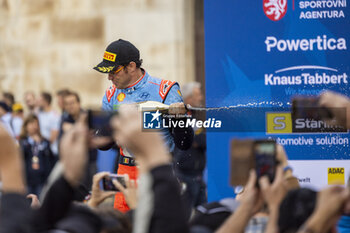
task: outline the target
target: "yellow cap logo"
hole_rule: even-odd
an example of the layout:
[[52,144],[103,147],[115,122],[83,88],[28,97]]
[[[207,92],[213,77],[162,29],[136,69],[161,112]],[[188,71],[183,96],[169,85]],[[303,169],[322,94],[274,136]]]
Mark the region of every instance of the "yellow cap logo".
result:
[[124,93],[120,93],[121,94],[118,94],[117,99],[120,103],[121,102],[124,100],[125,96],[125,94]]
[[108,67],[97,67],[98,70],[102,72],[111,72],[114,68],[116,66],[110,66]]
[[266,116],[266,127],[267,133],[274,134],[292,133],[292,124],[291,113],[267,113]]
[[115,62],[116,56],[116,54],[105,51],[104,56],[103,56],[105,60],[106,60],[110,61]]
[[328,168],[328,185],[343,185],[345,184],[345,180],[344,169],[343,167],[340,167],[336,168]]

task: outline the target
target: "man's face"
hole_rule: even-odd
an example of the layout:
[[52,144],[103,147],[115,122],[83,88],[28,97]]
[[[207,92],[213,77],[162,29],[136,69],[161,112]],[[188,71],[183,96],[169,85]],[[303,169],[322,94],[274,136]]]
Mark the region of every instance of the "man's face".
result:
[[63,112],[64,109],[64,97],[61,95],[57,95],[57,103],[59,107]]
[[128,73],[128,67],[120,66],[119,65],[115,72],[112,72],[108,74],[108,80],[112,81],[113,84],[119,89],[123,89],[127,88],[130,84],[131,80],[131,75],[129,71]]
[[44,96],[40,96],[38,100],[38,104],[39,108],[43,109],[44,108],[49,105],[43,97]]
[[69,96],[65,96],[64,101],[64,109],[71,115],[75,115],[79,114],[80,110],[80,104],[74,95],[67,95]]
[[27,93],[25,96],[25,101],[26,105],[30,108],[34,108],[36,104],[35,97],[32,93]]

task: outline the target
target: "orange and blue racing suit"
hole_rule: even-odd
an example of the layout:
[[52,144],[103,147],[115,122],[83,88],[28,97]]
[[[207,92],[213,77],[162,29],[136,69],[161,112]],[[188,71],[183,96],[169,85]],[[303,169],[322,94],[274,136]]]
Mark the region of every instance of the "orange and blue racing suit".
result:
[[[102,109],[108,111],[117,110],[118,106],[123,104],[144,102],[145,101],[157,101],[169,105],[174,103],[183,102],[182,97],[178,83],[168,80],[164,80],[150,76],[146,71],[142,70],[144,75],[136,82],[132,85],[124,89],[117,89],[114,85],[107,89],[103,99]],[[122,149],[120,149],[120,154],[118,164],[118,169],[117,174],[128,174],[130,178],[136,180],[138,176],[134,158],[128,153],[124,153]],[[114,207],[122,212],[126,212],[129,208],[126,203],[123,194],[119,192],[115,195]],[[173,151],[175,146],[174,137],[170,130],[166,129],[161,131],[165,141],[171,153]],[[189,137],[190,142],[191,144],[193,138]]]

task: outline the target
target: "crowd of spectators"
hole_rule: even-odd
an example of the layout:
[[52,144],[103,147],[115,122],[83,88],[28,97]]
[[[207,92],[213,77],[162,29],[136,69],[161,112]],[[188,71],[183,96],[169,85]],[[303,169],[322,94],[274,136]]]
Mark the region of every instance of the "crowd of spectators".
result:
[[[350,196],[350,187],[331,186],[318,192],[300,187],[289,166],[287,155],[283,147],[278,144],[276,157],[278,161],[275,178],[272,182],[266,177],[257,178],[255,170],[250,171],[248,181],[237,196],[215,202],[207,203],[203,172],[205,165],[205,155],[199,153],[204,150],[199,137],[190,151],[179,151],[171,155],[168,151],[159,132],[143,132],[141,128],[141,114],[135,105],[123,105],[118,110],[118,114],[112,118],[111,125],[113,132],[111,136],[118,146],[126,148],[132,152],[139,167],[140,177],[136,182],[125,176],[125,187],[116,180],[111,181],[124,195],[130,211],[122,213],[113,208],[113,197],[117,191],[103,190],[100,184],[103,178],[109,176],[109,172],[97,172],[96,163],[96,143],[88,128],[86,112],[80,107],[80,98],[74,91],[62,90],[55,95],[62,112],[57,113],[52,110],[52,96],[44,91],[37,100],[33,92],[25,93],[25,107],[16,101],[10,93],[4,93],[0,106],[0,165],[1,181],[0,232],[18,233],[27,232],[65,232],[78,233],[93,232],[110,233],[114,232],[159,233],[259,232],[276,233],[292,232],[319,233],[335,232],[336,228],[342,232],[349,232]],[[320,96],[320,103],[327,107],[341,107],[347,109],[347,119],[340,119],[349,130],[350,100],[346,97],[330,92],[326,92]],[[81,199],[82,185],[92,191]],[[62,167],[61,172],[56,173],[51,170],[58,165]],[[47,191],[38,199],[44,185]],[[196,159],[185,159],[193,154]],[[195,136],[200,137],[201,132],[197,132]],[[53,176],[50,182],[47,182],[49,176]]]

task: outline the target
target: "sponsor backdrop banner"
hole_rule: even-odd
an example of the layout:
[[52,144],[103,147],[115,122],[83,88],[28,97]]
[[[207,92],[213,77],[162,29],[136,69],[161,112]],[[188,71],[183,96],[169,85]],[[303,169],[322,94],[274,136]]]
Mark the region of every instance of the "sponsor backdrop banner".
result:
[[[350,54],[349,50],[350,32],[350,17],[349,0],[261,0],[256,2],[224,0],[216,1],[205,0],[204,7],[205,25],[206,102],[208,107],[223,107],[228,106],[254,108],[278,107],[286,111],[271,111],[262,118],[251,115],[232,119],[232,123],[250,130],[221,130],[224,132],[207,132],[208,146],[208,188],[209,200],[214,200],[233,195],[232,189],[229,185],[229,150],[230,140],[235,137],[269,137],[274,138],[284,145],[295,171],[296,175],[314,187],[321,187],[339,180],[337,174],[332,179],[332,173],[328,173],[327,160],[332,160],[328,168],[340,168],[333,171],[338,174],[349,174],[349,133],[321,133],[307,132],[313,125],[305,122],[301,122],[306,132],[293,132],[291,115],[289,110],[292,97],[296,95],[317,95],[325,89],[335,91],[349,96]],[[253,132],[257,124],[264,129]],[[214,113],[208,113],[208,117],[212,117]]]

